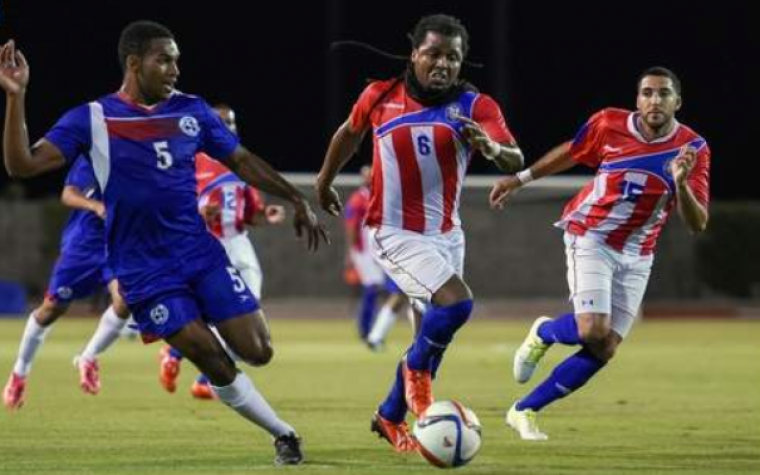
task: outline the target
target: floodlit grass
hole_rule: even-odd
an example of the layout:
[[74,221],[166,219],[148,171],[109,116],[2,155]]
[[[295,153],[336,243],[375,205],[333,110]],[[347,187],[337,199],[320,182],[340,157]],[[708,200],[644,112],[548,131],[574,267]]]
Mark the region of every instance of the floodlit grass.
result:
[[[188,394],[195,369],[185,364],[178,393],[170,396],[157,385],[157,347],[123,340],[101,359],[103,390],[96,398],[80,393],[71,359],[95,327],[95,319],[62,319],[43,346],[29,381],[26,406],[17,413],[0,412],[0,474],[237,474],[287,472],[307,474],[387,474],[430,473],[436,470],[416,455],[398,455],[368,431],[371,414],[388,389],[399,356],[410,337],[407,325],[399,325],[385,353],[372,354],[355,339],[351,321],[272,320],[277,355],[270,366],[263,369],[245,368],[282,416],[297,427],[304,439],[308,463],[300,468],[273,468],[270,438],[218,402],[194,401]],[[588,387],[542,412],[540,423],[552,440],[545,443],[523,443],[503,423],[504,410],[526,390],[511,380],[511,354],[530,324],[526,321],[476,320],[464,328],[447,354],[434,392],[439,399],[457,398],[475,410],[484,427],[483,450],[462,473],[481,474],[660,474],[719,475],[760,473],[760,322],[722,321],[645,322],[637,326],[617,357]],[[24,322],[0,320],[0,376],[4,378],[11,368]],[[550,352],[535,378],[540,381],[571,349],[557,347]]]

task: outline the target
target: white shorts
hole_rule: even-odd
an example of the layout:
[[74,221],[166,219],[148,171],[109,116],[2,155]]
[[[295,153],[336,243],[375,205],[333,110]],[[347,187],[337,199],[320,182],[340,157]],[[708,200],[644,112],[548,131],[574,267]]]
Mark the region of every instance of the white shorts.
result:
[[381,227],[370,231],[370,246],[378,261],[386,272],[407,296],[429,302],[434,294],[454,275],[463,276],[465,248],[465,238],[461,229],[456,229],[443,234],[429,235],[393,228]]
[[383,269],[376,260],[371,249],[366,249],[362,252],[351,248],[350,255],[351,261],[358,274],[360,282],[364,286],[372,286],[383,285],[385,281],[385,274]]
[[568,270],[567,277],[575,314],[600,313],[611,315],[611,324],[614,331],[624,338],[628,335],[638,315],[653,264],[653,255],[641,256],[621,253],[604,244],[590,238],[565,233],[564,237],[566,248],[567,266]]
[[241,276],[255,297],[260,300],[263,280],[262,270],[251,241],[246,232],[232,237],[219,239],[221,243],[224,247],[233,267],[238,270]]

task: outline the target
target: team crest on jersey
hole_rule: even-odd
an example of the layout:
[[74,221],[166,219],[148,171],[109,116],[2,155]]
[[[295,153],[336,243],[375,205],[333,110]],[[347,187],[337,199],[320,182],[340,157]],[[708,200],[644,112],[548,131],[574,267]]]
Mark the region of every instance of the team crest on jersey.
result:
[[159,304],[150,311],[150,317],[156,325],[162,325],[167,322],[169,317],[170,313],[167,307],[163,304]]
[[459,117],[463,116],[463,112],[461,106],[455,103],[447,106],[445,110],[446,118],[449,122],[456,122]]
[[179,122],[179,126],[183,133],[187,135],[192,137],[196,137],[200,132],[200,127],[197,120],[191,116],[183,116]]
[[73,294],[73,291],[71,287],[67,287],[63,286],[61,287],[60,287],[56,290],[56,294],[62,299],[66,300],[71,298]]
[[663,172],[665,177],[671,179],[672,179],[672,175],[671,164],[675,158],[676,157],[665,160],[663,164]]

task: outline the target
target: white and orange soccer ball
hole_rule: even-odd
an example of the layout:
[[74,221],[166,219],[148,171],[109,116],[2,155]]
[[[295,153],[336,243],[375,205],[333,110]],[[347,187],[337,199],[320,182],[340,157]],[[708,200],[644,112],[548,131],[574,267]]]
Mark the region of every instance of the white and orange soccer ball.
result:
[[413,429],[413,435],[419,444],[419,452],[429,463],[440,468],[453,468],[463,466],[470,462],[479,451],[481,444],[481,425],[474,412],[456,401],[439,401],[432,404],[415,423]]

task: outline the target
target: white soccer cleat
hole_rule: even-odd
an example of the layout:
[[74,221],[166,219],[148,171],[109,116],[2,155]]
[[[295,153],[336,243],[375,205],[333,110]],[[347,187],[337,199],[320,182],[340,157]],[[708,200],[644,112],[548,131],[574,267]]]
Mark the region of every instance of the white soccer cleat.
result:
[[521,384],[526,383],[532,377],[539,362],[549,348],[549,344],[544,343],[537,333],[540,325],[553,319],[546,316],[541,316],[535,320],[523,342],[514,354],[513,365],[513,375],[515,380]]
[[548,436],[540,431],[537,424],[537,413],[531,409],[527,409],[520,411],[516,409],[516,403],[508,410],[506,417],[506,424],[518,432],[522,440],[535,441],[543,441],[548,440]]

